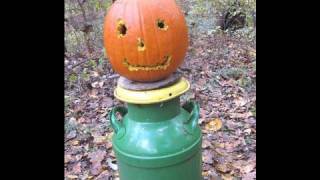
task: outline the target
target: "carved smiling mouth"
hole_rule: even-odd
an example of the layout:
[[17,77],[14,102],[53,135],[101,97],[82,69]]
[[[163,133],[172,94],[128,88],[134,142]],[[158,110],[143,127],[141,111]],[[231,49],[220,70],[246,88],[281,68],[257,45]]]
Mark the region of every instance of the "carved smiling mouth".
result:
[[153,65],[134,65],[129,63],[126,58],[123,60],[123,64],[127,67],[129,71],[137,71],[141,70],[146,71],[152,71],[163,70],[167,69],[167,68],[170,64],[172,57],[173,56],[165,56],[163,61],[161,63]]

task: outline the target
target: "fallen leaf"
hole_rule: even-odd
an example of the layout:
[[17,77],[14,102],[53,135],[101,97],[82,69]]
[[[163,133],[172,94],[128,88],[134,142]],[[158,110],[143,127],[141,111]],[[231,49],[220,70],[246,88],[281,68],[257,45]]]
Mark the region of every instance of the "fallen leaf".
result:
[[256,178],[256,172],[250,172],[252,173],[248,173],[243,176],[242,180],[255,180]]
[[108,141],[106,145],[107,150],[108,149],[111,149],[112,147],[112,142]]
[[81,179],[86,180],[91,180],[95,177],[93,176],[88,175],[87,171],[81,178]]
[[69,179],[77,179],[79,177],[75,175],[67,175],[66,177]]
[[76,130],[71,130],[73,131],[70,131],[66,137],[67,141],[68,140],[75,138],[77,134]]
[[104,84],[104,82],[102,81],[98,83],[99,87],[102,88]]
[[217,118],[213,120],[212,120],[208,123],[205,125],[205,129],[211,131],[216,131],[220,129],[221,129],[222,125],[222,121],[218,118]]
[[252,113],[250,110],[249,112],[241,113],[230,113],[230,118],[235,119],[246,119],[254,115]]
[[116,157],[115,156],[113,149],[109,155],[112,157]]
[[94,163],[101,162],[104,158],[106,154],[106,152],[101,150],[97,150],[97,151],[92,152],[88,154],[88,156],[90,160],[91,163]]
[[223,163],[219,163],[221,164],[218,164],[215,166],[216,170],[220,171],[221,172],[225,173],[229,171],[230,171],[230,170],[227,165],[228,164]]
[[209,172],[207,171],[203,171],[202,174],[202,176],[208,176]]
[[[106,119],[107,113],[108,115],[108,110],[102,110],[101,113],[103,114],[100,114],[100,118],[103,119],[99,121],[104,122]],[[107,107],[107,109],[108,109],[108,108]]]
[[202,143],[202,148],[204,149],[208,147],[211,147],[212,146],[210,141],[209,141],[205,139],[204,139]]
[[72,142],[72,145],[75,146],[79,145],[79,141],[77,140],[76,140]]
[[86,122],[86,119],[84,117],[80,117],[77,121],[80,123],[82,123]]
[[72,161],[73,161],[73,157],[69,154],[67,155],[65,155],[64,158],[64,163],[68,163]]
[[78,161],[84,156],[81,154],[79,154],[75,156],[75,160]]
[[95,82],[91,83],[91,85],[93,88],[97,88],[98,87],[98,83],[100,82]]
[[114,170],[116,170],[114,171],[118,170],[118,168],[117,164],[112,163],[112,159],[111,158],[107,158],[107,162],[109,167]]
[[99,75],[99,73],[95,71],[92,71],[91,74],[92,77],[98,77]]
[[96,89],[92,89],[89,94],[89,98],[90,97],[94,99],[97,99],[98,98],[97,93],[98,95],[98,90]]
[[97,163],[93,164],[90,170],[91,174],[96,176],[96,175],[100,174],[103,170],[102,167],[100,163]]
[[255,58],[256,58],[256,50],[251,48],[252,49],[248,50],[248,53],[250,57]]
[[103,170],[102,168],[101,161],[105,158],[106,154],[106,152],[101,150],[97,150],[97,151],[92,152],[88,154],[89,159],[92,164],[90,171],[93,175],[97,175]]
[[91,86],[94,88],[102,88],[104,83],[103,81],[99,82],[98,81],[91,83]]
[[202,154],[202,161],[205,163],[209,164],[213,164],[213,156],[211,151],[209,150],[204,150]]
[[248,101],[242,97],[237,97],[234,101],[234,102],[236,105],[237,106],[244,106]]
[[247,128],[249,129],[246,129],[242,132],[248,133],[246,134],[250,135],[252,130],[250,129],[252,128]]
[[210,180],[222,180],[220,176],[218,175],[214,169],[210,169],[212,170],[208,171],[208,174],[210,178]]
[[255,168],[255,164],[253,163],[251,164],[249,164],[245,166],[240,169],[241,173],[242,173],[246,174],[250,172]]
[[207,113],[207,112],[204,108],[200,108],[200,117],[201,117],[205,118]]
[[228,142],[224,143],[224,149],[228,152],[230,153],[234,151],[237,146],[241,145],[242,142],[241,139],[237,139],[239,140],[235,140],[232,142]]
[[234,178],[232,175],[228,174],[222,174],[222,179],[225,180],[233,180]]
[[231,120],[227,120],[229,121],[226,121],[225,125],[228,129],[232,130],[239,129],[239,125],[240,126],[242,125],[238,122],[235,122]]
[[104,107],[111,107],[113,104],[113,99],[109,97],[105,97],[102,99],[101,106]]
[[81,172],[81,162],[78,162],[77,164],[73,166],[72,171],[74,174],[80,174]]
[[107,137],[105,136],[94,136],[94,138],[93,142],[98,145],[105,144],[107,141]]
[[96,176],[98,177],[94,180],[105,180],[110,178],[110,172],[107,170],[104,171],[99,174],[99,176]]

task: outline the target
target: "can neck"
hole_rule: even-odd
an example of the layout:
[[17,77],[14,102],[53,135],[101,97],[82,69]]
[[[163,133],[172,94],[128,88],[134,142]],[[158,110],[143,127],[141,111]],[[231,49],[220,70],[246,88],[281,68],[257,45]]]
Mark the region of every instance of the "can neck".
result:
[[128,114],[127,114],[129,119],[140,122],[155,122],[168,120],[173,118],[179,114],[180,112],[180,98],[178,97],[168,101],[159,103],[149,104],[135,104],[129,103],[127,104],[128,108]]

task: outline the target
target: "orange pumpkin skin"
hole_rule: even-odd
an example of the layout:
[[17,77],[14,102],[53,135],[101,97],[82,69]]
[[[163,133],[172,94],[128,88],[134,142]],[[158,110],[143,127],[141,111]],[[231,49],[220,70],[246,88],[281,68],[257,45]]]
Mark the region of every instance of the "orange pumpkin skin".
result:
[[175,71],[183,62],[188,46],[188,32],[183,13],[176,4],[174,0],[117,0],[110,8],[108,13],[105,18],[104,27],[104,44],[107,55],[114,70],[121,75],[131,80],[143,82],[148,82],[160,80],[165,78]]

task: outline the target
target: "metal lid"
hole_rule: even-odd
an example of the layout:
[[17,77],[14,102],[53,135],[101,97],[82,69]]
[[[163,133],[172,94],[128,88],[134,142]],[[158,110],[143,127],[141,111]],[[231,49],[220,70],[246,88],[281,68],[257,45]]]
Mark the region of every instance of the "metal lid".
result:
[[181,78],[181,79],[174,84],[173,84],[169,86],[158,89],[148,90],[138,91],[125,89],[118,85],[117,86],[114,92],[114,96],[118,99],[125,102],[129,103],[140,104],[148,104],[157,103],[169,100],[179,96],[186,92],[190,88],[190,84],[185,78]]

